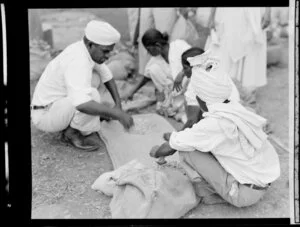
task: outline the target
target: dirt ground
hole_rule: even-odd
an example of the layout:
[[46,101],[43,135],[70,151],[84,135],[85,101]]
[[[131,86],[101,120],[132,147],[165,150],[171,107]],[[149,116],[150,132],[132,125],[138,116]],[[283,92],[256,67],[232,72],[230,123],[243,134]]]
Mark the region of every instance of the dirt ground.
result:
[[[45,133],[38,130],[31,123],[32,155],[32,218],[53,218],[57,219],[72,218],[87,219],[110,218],[109,204],[111,199],[106,196],[91,189],[92,183],[103,173],[114,169],[105,147],[95,152],[89,153],[80,151],[61,142],[59,133]],[[289,217],[289,154],[275,145],[280,158],[281,168],[281,176],[272,186],[261,201],[256,205],[245,208],[236,208],[228,204],[212,205],[199,205],[188,213],[184,218],[270,218]],[[274,136],[280,139],[281,143],[288,147],[289,135],[289,90],[288,57],[288,43],[285,39],[281,44],[284,55],[282,64],[268,68],[268,85],[257,90],[257,104],[259,113],[270,120]],[[123,40],[128,40],[127,17],[125,9],[85,9],[84,11],[93,13],[107,20],[122,33]],[[59,43],[59,33],[55,41],[58,48],[62,48],[74,41],[72,35],[68,33]],[[57,11],[64,12],[75,11],[67,9],[63,10],[43,10],[44,21]],[[183,125],[176,122],[172,119],[168,119],[177,130]],[[140,112],[154,112],[153,105]],[[34,89],[36,81],[31,81],[31,95]]]

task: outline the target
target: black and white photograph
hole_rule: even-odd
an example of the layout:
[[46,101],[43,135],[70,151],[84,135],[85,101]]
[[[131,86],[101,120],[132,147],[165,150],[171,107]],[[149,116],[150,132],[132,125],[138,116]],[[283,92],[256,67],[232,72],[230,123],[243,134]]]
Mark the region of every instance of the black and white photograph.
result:
[[299,188],[298,170],[299,140],[296,115],[299,99],[296,84],[296,59],[295,24],[295,3],[286,6],[200,7],[57,8],[27,7],[28,35],[29,90],[28,101],[30,148],[31,197],[30,212],[32,220],[79,219],[269,219],[275,218],[290,219],[292,223],[299,223]]

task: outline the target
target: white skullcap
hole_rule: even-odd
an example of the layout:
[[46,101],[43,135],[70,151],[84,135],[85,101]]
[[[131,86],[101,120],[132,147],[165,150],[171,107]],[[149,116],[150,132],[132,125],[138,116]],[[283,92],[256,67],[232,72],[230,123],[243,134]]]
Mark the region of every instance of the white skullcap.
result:
[[106,45],[111,45],[116,43],[119,42],[121,36],[119,32],[113,27],[108,23],[103,21],[91,20],[86,26],[85,31],[85,35],[87,39],[97,44],[103,45],[108,46]]
[[[208,72],[200,66],[196,66],[192,68],[192,74],[190,82],[191,89],[192,89],[194,94],[198,96],[200,99],[208,104],[219,103],[223,102],[230,97],[232,90],[232,85],[229,78],[227,74],[220,70],[213,70]],[[196,65],[195,62],[195,58],[200,58],[196,56],[195,57],[186,59]]]

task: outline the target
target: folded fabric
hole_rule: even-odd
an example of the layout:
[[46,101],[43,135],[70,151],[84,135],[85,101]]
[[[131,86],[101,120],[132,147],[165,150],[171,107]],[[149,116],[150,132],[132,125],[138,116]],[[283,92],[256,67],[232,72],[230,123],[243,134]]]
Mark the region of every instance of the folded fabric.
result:
[[[222,103],[214,104],[208,106],[208,112],[203,114],[204,117],[210,116],[211,117],[217,117],[226,119],[236,125],[238,134],[242,148],[245,153],[251,157],[253,157],[255,151],[260,149],[267,138],[267,135],[263,131],[262,127],[266,124],[266,119],[248,110],[239,103],[237,102],[231,102],[226,104]],[[224,133],[230,138],[232,135],[224,129]]]

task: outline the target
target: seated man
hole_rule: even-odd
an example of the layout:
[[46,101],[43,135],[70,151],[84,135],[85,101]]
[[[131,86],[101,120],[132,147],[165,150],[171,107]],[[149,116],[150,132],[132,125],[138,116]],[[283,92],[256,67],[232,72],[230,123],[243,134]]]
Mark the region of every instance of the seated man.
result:
[[[62,138],[67,142],[78,148],[90,151],[98,149],[100,140],[99,136],[96,132],[100,130],[100,117],[110,118],[119,120],[126,129],[133,125],[133,118],[122,110],[119,94],[111,73],[107,66],[103,63],[108,59],[110,53],[120,38],[120,33],[107,22],[94,20],[89,22],[85,29],[85,35],[83,39],[70,45],[49,63],[38,82],[34,92],[31,107],[31,115],[32,121],[38,129],[49,132],[54,132],[63,131]],[[96,71],[102,81],[110,92],[116,104],[114,108],[101,103],[101,98],[97,89],[92,87],[92,81],[93,71]]]
[[151,155],[157,158],[171,155],[178,151],[184,164],[183,167],[188,166],[191,170],[187,171],[188,175],[193,182],[197,193],[201,197],[205,197],[205,191],[219,194],[222,198],[231,204],[238,207],[249,206],[259,201],[273,182],[280,176],[280,166],[278,156],[274,148],[267,139],[267,135],[263,132],[262,128],[267,120],[254,113],[249,111],[237,102],[228,100],[232,90],[232,85],[227,75],[219,73],[217,67],[209,72],[202,65],[201,55],[188,59],[192,67],[192,74],[190,85],[195,93],[196,99],[203,114],[203,119],[191,127],[179,132],[172,132],[169,142],[166,142],[157,148],[153,148]]

